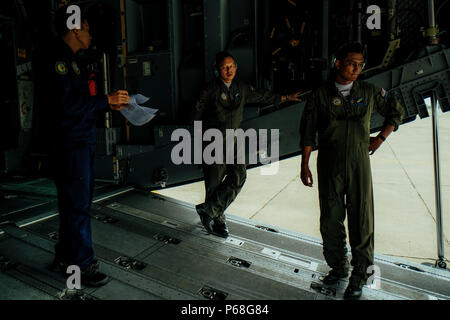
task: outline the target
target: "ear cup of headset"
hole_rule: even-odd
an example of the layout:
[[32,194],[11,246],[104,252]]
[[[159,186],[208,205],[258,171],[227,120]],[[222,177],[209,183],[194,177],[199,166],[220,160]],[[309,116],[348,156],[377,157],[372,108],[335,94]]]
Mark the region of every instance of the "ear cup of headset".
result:
[[335,55],[332,55],[330,61],[330,69],[333,69],[335,67],[336,57]]
[[216,65],[214,64],[213,63],[212,70],[213,74],[215,78],[218,78],[220,74],[218,69]]

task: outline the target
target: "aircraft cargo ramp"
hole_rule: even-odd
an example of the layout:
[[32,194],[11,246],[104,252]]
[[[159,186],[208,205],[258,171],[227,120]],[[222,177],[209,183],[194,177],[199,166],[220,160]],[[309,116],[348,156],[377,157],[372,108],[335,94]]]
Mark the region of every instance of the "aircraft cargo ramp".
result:
[[[110,276],[111,280],[101,288],[84,288],[80,291],[67,290],[66,277],[47,270],[53,258],[54,247],[58,234],[58,217],[53,201],[53,210],[33,210],[34,216],[28,216],[19,210],[2,216],[0,240],[0,300],[51,300],[60,299],[145,300],[341,300],[346,286],[346,280],[331,288],[322,287],[320,278],[329,271],[323,258],[321,243],[317,239],[265,225],[260,225],[255,221],[228,215],[230,238],[224,239],[208,234],[204,231],[193,205],[149,192],[128,188],[96,198],[91,210],[94,248],[97,257],[101,262],[101,270]],[[373,285],[364,288],[362,300],[448,300],[450,296],[450,272],[429,266],[416,264],[381,255],[375,255],[376,270]]]

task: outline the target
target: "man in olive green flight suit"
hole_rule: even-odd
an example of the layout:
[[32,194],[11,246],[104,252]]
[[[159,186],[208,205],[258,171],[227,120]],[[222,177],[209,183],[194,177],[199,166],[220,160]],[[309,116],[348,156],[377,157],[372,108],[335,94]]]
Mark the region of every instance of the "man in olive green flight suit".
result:
[[[364,65],[363,47],[358,43],[350,43],[340,48],[336,56],[334,81],[330,82],[313,92],[308,101],[301,122],[301,144],[302,150],[301,179],[304,185],[312,187],[313,181],[308,165],[310,154],[316,143],[316,133],[318,133],[318,153],[317,164],[320,210],[320,229],[323,241],[323,249],[325,260],[332,269],[323,280],[324,284],[331,285],[348,276],[349,266],[347,259],[346,236],[344,221],[347,212],[350,245],[352,253],[352,263],[353,268],[349,283],[344,295],[344,299],[359,299],[368,277],[368,268],[374,264],[374,211],[372,181],[369,155],[375,152],[392,131],[396,131],[401,122],[404,112],[402,106],[383,89],[357,79]],[[370,120],[373,112],[379,112],[385,119],[383,130],[375,137],[370,137]]]
[[[219,52],[216,56],[215,66],[217,73],[216,79],[207,84],[205,88],[201,93],[194,109],[194,119],[203,121],[202,125],[205,130],[213,128],[220,130],[225,138],[226,129],[239,129],[243,116],[244,104],[251,103],[273,104],[277,107],[280,102],[288,100],[301,101],[296,97],[299,93],[283,96],[269,92],[258,92],[252,87],[239,80],[233,80],[236,75],[236,63],[232,55],[226,52]],[[207,164],[203,162],[203,169],[206,193],[205,202],[196,206],[197,211],[205,228],[208,232],[221,237],[228,237],[228,231],[224,211],[234,200],[242,188],[246,179],[246,165],[237,163],[235,156],[233,164],[219,163]],[[224,145],[224,156],[227,149]]]

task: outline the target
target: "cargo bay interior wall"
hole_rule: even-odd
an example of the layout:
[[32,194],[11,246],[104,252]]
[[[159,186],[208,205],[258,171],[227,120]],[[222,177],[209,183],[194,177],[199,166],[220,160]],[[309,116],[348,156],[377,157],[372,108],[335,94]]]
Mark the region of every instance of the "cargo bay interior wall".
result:
[[[128,144],[151,145],[155,142],[158,126],[184,126],[189,124],[189,114],[197,96],[205,82],[212,79],[212,69],[215,53],[220,50],[229,50],[237,58],[240,77],[260,89],[269,89],[282,94],[298,90],[306,91],[326,79],[332,54],[342,42],[360,39],[367,46],[368,68],[376,67],[381,63],[392,41],[400,39],[400,45],[388,63],[387,68],[406,61],[411,52],[425,44],[421,29],[427,27],[427,3],[421,0],[393,1],[381,0],[359,1],[230,0],[104,0],[100,1],[71,1],[72,4],[87,4],[91,6],[91,29],[96,47],[87,54],[93,57],[88,63],[97,65],[92,69],[96,74],[98,92],[103,92],[101,53],[108,53],[111,91],[125,87],[132,93],[141,93],[151,98],[148,105],[160,109],[158,117],[150,123],[141,127],[128,126],[119,114],[113,113],[112,128],[117,128],[118,136],[115,141]],[[40,175],[45,165],[45,138],[40,136],[40,120],[46,117],[44,103],[40,100],[32,67],[35,55],[44,51],[51,40],[51,15],[59,5],[69,1],[21,1],[7,0],[0,4],[0,36],[2,75],[0,102],[3,113],[1,118],[0,167],[2,174],[25,172]],[[446,1],[436,1],[436,21],[440,29],[439,37],[442,44],[448,44],[448,22],[444,18],[448,8]],[[370,30],[364,26],[368,16],[365,8],[375,4],[381,8],[382,30]],[[104,129],[105,122],[102,118],[97,125]]]

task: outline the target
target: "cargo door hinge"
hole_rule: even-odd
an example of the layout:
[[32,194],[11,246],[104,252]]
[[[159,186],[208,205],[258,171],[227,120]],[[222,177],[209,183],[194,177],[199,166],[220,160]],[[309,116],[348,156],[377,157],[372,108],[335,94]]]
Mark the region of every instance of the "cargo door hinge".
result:
[[225,300],[228,295],[227,293],[208,286],[204,286],[200,289],[199,294],[201,295],[205,298],[209,300]]
[[230,257],[227,262],[236,267],[249,268],[251,266],[251,262],[246,261],[235,257]]

